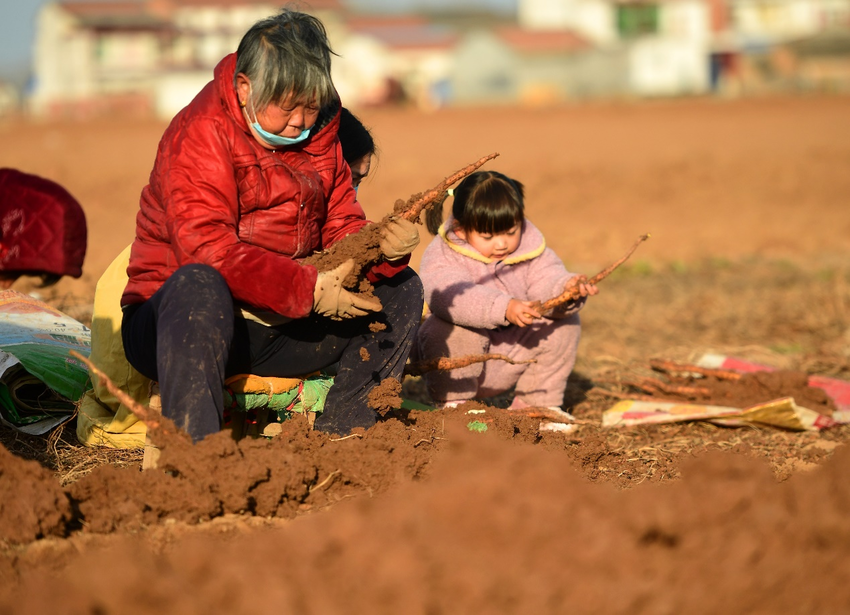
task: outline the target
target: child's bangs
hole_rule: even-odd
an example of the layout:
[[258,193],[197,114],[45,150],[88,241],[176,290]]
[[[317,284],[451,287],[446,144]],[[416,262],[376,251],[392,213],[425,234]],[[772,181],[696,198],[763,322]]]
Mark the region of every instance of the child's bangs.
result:
[[477,208],[471,221],[472,229],[479,233],[496,234],[507,232],[518,224],[522,222],[524,218],[521,205],[510,195],[503,193],[499,195],[493,195],[487,198],[488,207]]

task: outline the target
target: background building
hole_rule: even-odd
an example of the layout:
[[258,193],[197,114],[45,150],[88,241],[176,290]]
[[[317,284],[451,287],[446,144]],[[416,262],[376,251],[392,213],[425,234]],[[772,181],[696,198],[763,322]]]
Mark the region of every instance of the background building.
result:
[[[428,111],[455,104],[546,104],[600,97],[647,97],[719,94],[740,95],[780,90],[850,91],[850,0],[517,0],[516,17],[454,11],[414,15],[387,15],[358,13],[342,0],[312,0],[301,7],[324,21],[336,53],[333,78],[346,105],[412,104]],[[280,6],[268,0],[127,0],[105,1],[61,0],[44,5],[38,17],[32,87],[27,100],[29,111],[40,117],[83,116],[120,112],[172,117],[212,78],[212,69],[223,56],[235,50],[243,34],[254,22],[277,11]]]

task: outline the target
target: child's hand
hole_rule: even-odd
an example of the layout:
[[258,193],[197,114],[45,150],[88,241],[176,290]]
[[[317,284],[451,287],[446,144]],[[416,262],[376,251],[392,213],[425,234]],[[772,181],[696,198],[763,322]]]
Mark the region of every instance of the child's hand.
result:
[[533,324],[534,320],[541,317],[540,313],[532,307],[533,302],[529,301],[522,301],[515,299],[511,299],[506,310],[506,319],[511,323],[520,327],[524,327]]
[[579,274],[574,276],[568,280],[565,286],[565,290],[577,286],[581,297],[592,296],[598,294],[598,289],[596,285],[587,282],[587,276],[583,274]]
[[557,319],[564,318],[576,312],[584,303],[585,299],[589,296],[598,294],[598,289],[595,284],[588,283],[586,275],[580,274],[574,276],[567,281],[564,287],[564,295],[575,289],[578,296],[552,309],[546,316]]

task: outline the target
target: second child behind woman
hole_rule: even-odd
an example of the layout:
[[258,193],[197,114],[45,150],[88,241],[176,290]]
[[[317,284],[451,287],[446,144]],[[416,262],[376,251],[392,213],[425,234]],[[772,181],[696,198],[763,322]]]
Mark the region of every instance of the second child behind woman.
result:
[[342,107],[340,113],[340,119],[338,133],[344,159],[351,170],[353,189],[357,191],[362,181],[369,175],[373,156],[377,155],[377,149],[370,131],[349,109]]
[[[452,215],[440,226],[440,208],[429,211],[428,228],[436,236],[424,253],[419,271],[430,313],[418,331],[413,360],[423,361],[440,357],[456,357],[485,353],[501,353],[517,361],[535,360],[531,363],[515,365],[497,359],[452,370],[426,372],[425,381],[432,400],[449,407],[472,399],[498,395],[516,387],[511,408],[540,407],[561,408],[568,378],[574,366],[580,334],[579,312],[587,296],[597,294],[597,287],[586,283],[586,277],[568,272],[560,258],[546,244],[543,234],[525,217],[523,184],[500,173],[489,171],[472,173],[455,188]],[[544,314],[534,308],[534,303],[557,296],[569,285],[578,285],[582,298]]]

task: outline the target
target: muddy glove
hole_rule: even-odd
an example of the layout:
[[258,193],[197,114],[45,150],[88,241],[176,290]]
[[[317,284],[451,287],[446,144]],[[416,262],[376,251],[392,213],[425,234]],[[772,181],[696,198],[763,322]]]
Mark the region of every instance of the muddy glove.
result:
[[334,320],[341,320],[365,315],[370,312],[379,312],[382,308],[380,301],[375,297],[368,298],[348,291],[341,284],[354,267],[354,260],[348,260],[332,270],[319,273],[314,290],[314,297],[313,310],[317,313]]
[[385,258],[390,261],[397,260],[411,253],[419,243],[420,239],[415,223],[400,217],[393,217],[382,230],[382,238],[380,242],[380,247]]

